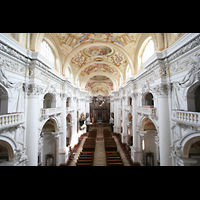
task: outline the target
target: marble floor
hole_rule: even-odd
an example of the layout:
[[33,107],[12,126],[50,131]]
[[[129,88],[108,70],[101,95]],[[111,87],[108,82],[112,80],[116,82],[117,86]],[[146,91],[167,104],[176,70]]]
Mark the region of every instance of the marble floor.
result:
[[[101,124],[100,124],[95,127],[93,127],[93,129],[97,129],[96,146],[95,145],[94,159],[93,166],[106,166],[106,158],[104,142],[103,131],[105,129],[111,130],[109,126],[105,126]],[[121,147],[116,136],[112,136],[116,142],[117,148],[124,163],[124,166],[130,166],[130,165],[126,157],[124,152]],[[86,135],[83,140],[82,140],[80,145],[76,153],[75,154],[73,161],[71,162],[70,166],[76,166],[76,162],[81,151],[82,151],[82,147],[87,137]]]

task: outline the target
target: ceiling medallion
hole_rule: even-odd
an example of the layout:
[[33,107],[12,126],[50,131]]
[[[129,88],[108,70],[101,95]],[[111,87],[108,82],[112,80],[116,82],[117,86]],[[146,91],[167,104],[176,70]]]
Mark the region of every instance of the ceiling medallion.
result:
[[101,45],[99,46],[91,46],[87,48],[85,48],[83,52],[88,56],[101,56],[108,55],[106,56],[113,54],[113,49],[109,48],[111,47]]

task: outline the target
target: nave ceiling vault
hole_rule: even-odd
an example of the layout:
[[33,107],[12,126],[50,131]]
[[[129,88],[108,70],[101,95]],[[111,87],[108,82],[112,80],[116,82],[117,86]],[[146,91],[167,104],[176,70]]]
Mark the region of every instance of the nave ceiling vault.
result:
[[[43,40],[45,40],[50,46],[55,56],[55,69],[61,74],[69,79],[74,84],[78,86],[83,90],[87,90],[90,95],[97,95],[99,90],[99,94],[110,95],[112,90],[117,90],[119,86],[123,85],[127,77],[127,71],[129,70],[129,76],[133,76],[139,72],[138,65],[138,53],[142,45],[146,38],[151,37],[154,43],[155,51],[160,51],[170,46],[176,40],[184,34],[170,33],[30,33],[30,44],[25,46],[31,50],[40,52],[40,47]],[[12,33],[7,35],[9,35],[15,39],[24,37],[19,37],[19,33]],[[103,80],[105,76],[108,80],[107,81]],[[99,77],[96,79],[92,77]]]

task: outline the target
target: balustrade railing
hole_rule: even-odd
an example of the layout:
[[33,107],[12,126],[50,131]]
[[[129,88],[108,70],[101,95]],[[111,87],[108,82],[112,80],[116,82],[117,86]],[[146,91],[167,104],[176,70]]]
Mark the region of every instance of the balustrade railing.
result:
[[56,107],[58,108],[42,108],[41,111],[41,115],[44,116],[56,114],[63,112],[62,111],[60,107]]
[[156,108],[148,107],[137,107],[137,112],[140,113],[153,116],[156,116]]
[[0,115],[0,129],[2,128],[14,126],[24,122],[23,119],[24,121],[23,116],[25,114],[21,113],[14,113],[12,114]]
[[177,111],[173,110],[172,113],[172,120],[175,121],[183,122],[184,123],[194,125],[200,125],[200,113],[198,112],[182,111]]

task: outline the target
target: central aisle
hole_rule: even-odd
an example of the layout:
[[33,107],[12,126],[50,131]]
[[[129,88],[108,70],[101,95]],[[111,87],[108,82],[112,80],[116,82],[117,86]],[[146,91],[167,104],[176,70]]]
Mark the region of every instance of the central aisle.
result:
[[104,128],[110,129],[110,127],[106,126],[108,127],[103,127],[103,125],[99,125],[93,129],[97,129],[96,146],[95,145],[94,161],[93,166],[106,166],[106,159],[105,148],[104,143],[103,132]]

